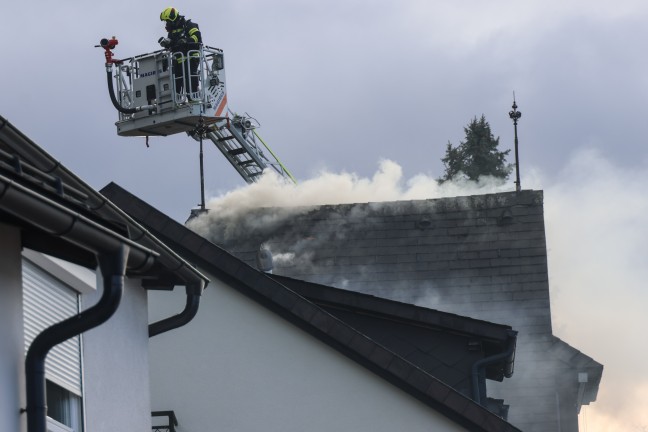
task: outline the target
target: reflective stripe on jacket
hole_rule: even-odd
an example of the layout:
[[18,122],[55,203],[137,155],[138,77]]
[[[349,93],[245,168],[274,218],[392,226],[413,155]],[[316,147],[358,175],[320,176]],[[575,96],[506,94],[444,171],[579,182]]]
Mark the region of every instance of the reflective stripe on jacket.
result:
[[[173,52],[182,52],[185,54],[191,50],[198,50],[202,42],[201,34],[198,25],[190,20],[185,20],[181,27],[176,29],[168,30],[168,37],[171,41],[169,49]],[[192,56],[199,57],[199,54],[193,52]],[[182,62],[182,58],[177,61]]]

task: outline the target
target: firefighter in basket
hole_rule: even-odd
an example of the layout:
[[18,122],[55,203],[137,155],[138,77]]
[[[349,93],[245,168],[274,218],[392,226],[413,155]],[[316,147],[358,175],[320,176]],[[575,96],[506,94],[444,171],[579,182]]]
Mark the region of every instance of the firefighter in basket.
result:
[[[175,77],[175,85],[176,93],[181,93],[186,92],[190,99],[198,93],[199,77],[197,74],[200,60],[200,49],[202,42],[201,35],[198,24],[192,22],[179,13],[177,9],[173,7],[168,7],[161,12],[160,16],[160,20],[165,22],[165,28],[168,33],[167,37],[162,37],[157,41],[162,47],[167,49],[173,54],[172,65],[172,70]],[[185,88],[186,84],[190,87]],[[195,96],[194,99],[200,99]]]

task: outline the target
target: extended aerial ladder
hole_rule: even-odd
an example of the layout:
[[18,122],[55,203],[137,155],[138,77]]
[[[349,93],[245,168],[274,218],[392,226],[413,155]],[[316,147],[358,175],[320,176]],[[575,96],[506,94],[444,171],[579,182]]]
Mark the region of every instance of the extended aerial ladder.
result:
[[[256,129],[261,125],[249,115],[238,115],[229,110],[225,82],[224,59],[222,50],[206,46],[184,53],[161,50],[120,60],[113,58],[113,50],[119,42],[114,38],[102,39],[99,46],[105,49],[107,80],[112,103],[119,113],[116,125],[118,135],[127,137],[138,136],[147,138],[153,136],[166,136],[184,132],[200,142],[201,188],[202,199],[201,208],[204,209],[203,155],[202,138],[210,139],[247,183],[256,182],[265,169],[272,169],[288,181],[295,182],[294,178],[258,134]],[[197,88],[192,88],[191,76],[175,77],[173,71],[173,61],[187,61],[191,57],[200,59],[196,75],[198,84]],[[182,87],[175,84],[182,81]]]

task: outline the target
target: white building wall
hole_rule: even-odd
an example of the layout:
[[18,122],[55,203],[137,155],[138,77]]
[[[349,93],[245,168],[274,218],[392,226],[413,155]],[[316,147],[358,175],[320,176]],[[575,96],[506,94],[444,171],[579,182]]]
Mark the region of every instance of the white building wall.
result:
[[[83,353],[86,426],[88,432],[103,432],[126,431],[139,432],[150,431],[151,426],[149,389],[148,342],[147,293],[140,285],[140,281],[126,279],[126,284],[120,306],[114,315],[104,324],[83,334]],[[103,282],[98,271],[97,292],[82,296],[82,305],[85,310],[97,303],[103,290]]]
[[25,406],[24,347],[22,308],[21,248],[20,230],[0,223],[0,431],[24,431],[26,427],[26,419],[25,414],[20,414],[20,408]]
[[[85,352],[84,359],[85,373],[84,386],[87,432],[124,430],[133,431],[150,431],[150,404],[149,393],[147,300],[146,291],[140,287],[138,280],[127,285],[119,310],[106,324],[85,334]],[[20,230],[0,223],[0,431],[19,432],[26,430],[26,414],[19,411],[26,406],[25,393],[23,307],[23,286],[21,274],[22,263]],[[30,251],[23,252],[45,269],[85,293],[81,297],[85,308],[94,305],[98,300],[102,290],[95,292],[87,282],[88,271],[58,260],[44,257]]]
[[[210,277],[212,281],[204,294],[197,317],[185,327],[152,338],[150,342],[152,406],[154,410],[174,410],[178,419],[180,432],[226,431],[231,432],[274,431],[280,432],[369,431],[374,432],[404,430],[409,432],[426,431],[460,431],[465,430],[404,392],[241,294]],[[179,312],[185,303],[183,290],[150,294],[150,319],[155,320]]]

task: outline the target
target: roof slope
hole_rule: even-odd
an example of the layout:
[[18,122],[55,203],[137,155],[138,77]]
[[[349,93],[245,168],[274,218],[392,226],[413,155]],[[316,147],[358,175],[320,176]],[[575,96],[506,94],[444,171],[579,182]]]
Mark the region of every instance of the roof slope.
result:
[[515,427],[418,367],[290,289],[244,263],[219,247],[180,224],[112,182],[101,191],[108,198],[176,250],[219,279],[293,323],[347,356],[471,431],[519,431]]
[[[123,244],[129,246],[127,275],[145,276],[159,283],[183,285],[190,283],[199,292],[209,280],[157,239],[144,230],[130,218],[23,134],[4,118],[0,116],[0,221],[17,225],[23,228],[22,246],[95,269],[97,265],[97,254],[113,253],[117,246]],[[138,262],[133,262],[136,255],[144,255]]]
[[[420,305],[472,317],[509,324],[524,334],[551,334],[551,321],[543,208],[543,195],[540,190],[423,200],[333,205],[293,208],[258,208],[226,218],[210,213],[191,223],[193,229],[253,266],[261,244],[267,247],[275,257],[273,273]],[[524,314],[501,314],[511,308],[528,312]]]
[[[511,335],[511,327],[399,302],[276,275],[269,276],[346,322],[386,347],[430,373],[470,397],[470,373],[472,365],[481,358],[491,356],[506,351]],[[514,352],[510,357],[501,361],[486,370],[486,378],[499,381],[512,373]]]

